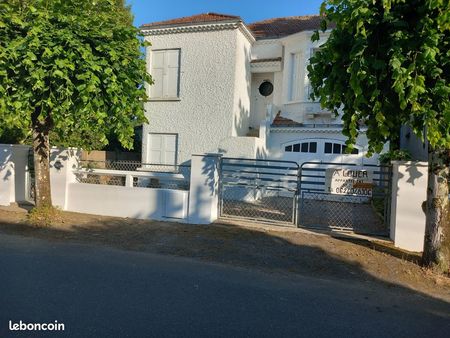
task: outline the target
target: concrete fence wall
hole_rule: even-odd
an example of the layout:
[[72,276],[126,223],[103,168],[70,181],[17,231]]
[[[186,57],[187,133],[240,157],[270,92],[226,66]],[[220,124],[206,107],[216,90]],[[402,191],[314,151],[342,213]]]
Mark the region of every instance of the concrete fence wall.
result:
[[28,172],[28,155],[30,147],[21,145],[0,145],[0,205],[6,206],[10,205],[10,203],[27,201],[29,177]]
[[[133,178],[144,179],[187,179],[176,173],[160,173],[141,171],[127,172],[98,169],[86,169],[91,173],[121,175],[125,182],[124,186],[84,183],[77,177],[81,172],[79,168],[80,153],[77,149],[51,150],[51,187],[53,204],[64,210],[103,215],[144,219],[170,220],[194,224],[209,224],[217,219],[219,199],[218,194],[220,155],[214,154],[192,155],[189,190],[161,188],[133,187]],[[411,251],[423,251],[425,216],[422,205],[426,198],[427,175],[427,164],[423,162],[393,162],[392,198],[391,211],[391,238],[396,246]],[[0,206],[27,200],[28,172],[28,147],[22,146],[0,145]]]
[[391,209],[390,236],[394,243],[397,247],[411,251],[423,251],[425,228],[425,220],[426,216],[424,211],[422,205],[426,198],[428,174],[428,166],[426,162],[410,162],[392,161],[393,169]]
[[[178,180],[184,179],[183,174],[139,171],[128,171],[93,169],[80,170],[81,151],[74,149],[66,149],[60,150],[55,148],[51,150],[50,163],[50,174],[52,199],[53,205],[67,211],[87,213],[109,216],[125,217],[141,219],[168,220],[197,224],[208,224],[216,220],[218,212],[218,171],[220,156],[216,154],[194,155],[191,162],[190,190],[133,187],[133,178],[146,179],[163,179]],[[15,202],[24,202],[29,200],[29,190],[28,159],[29,147],[25,146],[5,145],[0,145],[0,205],[7,206]],[[77,176],[79,173],[121,176],[125,179],[125,186],[116,186],[101,184],[82,183]]]

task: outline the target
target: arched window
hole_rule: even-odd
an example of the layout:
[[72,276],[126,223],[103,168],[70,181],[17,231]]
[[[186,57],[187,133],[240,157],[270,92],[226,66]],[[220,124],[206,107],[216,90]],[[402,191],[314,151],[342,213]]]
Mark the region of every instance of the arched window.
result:
[[[339,143],[325,142],[324,147],[324,153],[327,154],[340,154],[349,155],[346,151],[347,146],[344,144]],[[350,154],[354,155],[359,154],[359,150],[355,147],[354,147],[351,152]]]
[[303,142],[301,143],[297,143],[285,146],[285,152],[292,152],[311,153],[317,153],[317,142]]

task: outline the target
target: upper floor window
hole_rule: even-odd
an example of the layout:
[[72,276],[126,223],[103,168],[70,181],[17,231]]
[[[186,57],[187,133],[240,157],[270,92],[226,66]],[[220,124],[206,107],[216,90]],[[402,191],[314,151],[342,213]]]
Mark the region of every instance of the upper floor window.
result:
[[301,91],[300,74],[301,68],[300,70],[301,60],[301,53],[290,53],[290,62],[291,68],[289,86],[289,94],[288,101],[297,101],[301,99]]
[[[325,142],[324,147],[324,153],[327,154],[347,154],[346,151],[347,146],[343,144],[337,143],[335,143]],[[358,154],[359,152],[360,151],[356,148],[353,148],[351,152],[351,154]]]
[[[307,79],[308,86],[307,89],[307,99],[310,100],[311,100],[310,96],[312,93],[313,92],[312,87],[310,83],[309,76]],[[310,58],[314,56],[319,49],[320,51],[320,48],[311,48],[310,51]],[[317,98],[316,99],[317,101]]]
[[285,147],[285,152],[292,152],[311,153],[316,153],[317,151],[317,142],[305,142],[301,143],[298,143],[286,146]]
[[179,97],[179,85],[180,63],[180,49],[169,49],[167,50],[156,50],[151,52],[151,61],[150,73],[154,81],[154,84],[150,86],[150,99],[173,99]]

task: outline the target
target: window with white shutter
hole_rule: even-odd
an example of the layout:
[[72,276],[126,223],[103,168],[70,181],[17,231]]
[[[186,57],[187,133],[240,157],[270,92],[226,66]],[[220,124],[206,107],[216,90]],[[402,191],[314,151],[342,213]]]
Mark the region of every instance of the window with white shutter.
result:
[[300,69],[301,53],[291,53],[290,61],[291,65],[290,81],[289,92],[289,101],[296,101],[300,100],[301,96],[300,89],[301,88],[300,83]]
[[[308,75],[309,74],[306,74],[307,90],[306,94],[307,96],[307,100],[311,100],[311,98],[310,97],[313,91],[310,82]],[[320,48],[314,48],[310,49],[310,58],[314,56],[315,54]],[[317,97],[316,100],[317,101],[318,101]],[[309,60],[308,63],[309,65]]]
[[148,156],[147,160],[149,164],[176,165],[177,161],[177,142],[178,134],[170,134],[150,133],[148,140]]
[[156,50],[151,52],[151,67],[150,73],[154,81],[154,84],[150,86],[150,99],[175,99],[179,98],[179,85],[180,63],[180,49],[171,49],[169,50]]

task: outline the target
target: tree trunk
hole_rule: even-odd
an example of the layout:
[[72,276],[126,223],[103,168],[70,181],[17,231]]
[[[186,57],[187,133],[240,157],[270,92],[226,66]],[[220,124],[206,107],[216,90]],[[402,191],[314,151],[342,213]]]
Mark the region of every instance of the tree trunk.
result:
[[33,141],[34,159],[35,181],[35,188],[36,192],[35,197],[35,205],[37,208],[45,206],[52,206],[50,182],[50,170],[49,159],[50,155],[49,132],[49,127],[47,122],[41,122],[36,120],[33,124]]
[[445,149],[431,149],[430,146],[429,155],[428,181],[426,209],[426,220],[425,239],[423,257],[423,265],[433,268],[440,272],[448,273],[450,268],[450,215],[449,190],[448,181],[450,172],[449,168],[450,160],[450,151]]

